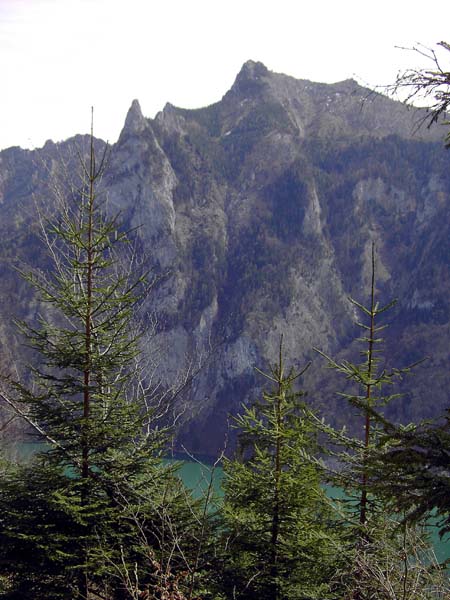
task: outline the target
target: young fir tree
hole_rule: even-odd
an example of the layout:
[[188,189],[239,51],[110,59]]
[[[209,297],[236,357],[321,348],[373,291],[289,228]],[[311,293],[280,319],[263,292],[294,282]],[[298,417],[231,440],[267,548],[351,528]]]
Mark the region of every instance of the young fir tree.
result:
[[[161,468],[162,432],[152,425],[152,415],[142,397],[131,392],[142,387],[133,385],[138,347],[132,316],[138,305],[140,291],[145,285],[142,275],[131,281],[128,273],[121,273],[118,248],[126,246],[127,238],[118,228],[117,219],[107,217],[100,188],[106,156],[97,164],[92,130],[88,158],[81,161],[81,175],[72,186],[63,181],[58,215],[46,228],[45,236],[53,263],[53,270],[45,277],[38,272],[25,276],[37,291],[44,308],[36,325],[21,325],[28,343],[38,354],[37,366],[31,368],[32,384],[10,381],[9,402],[35,427],[46,446],[30,465],[11,470],[0,492],[0,550],[2,567],[9,580],[8,598],[129,598],[117,573],[117,565],[134,573],[143,586],[153,577],[159,555],[162,515],[171,495],[177,495],[166,471]],[[157,553],[142,552],[139,541],[144,533]]]
[[450,411],[448,408],[442,419],[435,423],[426,422],[414,425],[403,426],[392,423],[379,414],[373,415],[383,428],[384,438],[370,454],[369,476],[371,485],[381,494],[394,498],[396,509],[404,513],[405,519],[412,523],[423,521],[433,512],[437,516],[441,536],[448,536],[450,531]]
[[[406,518],[413,523],[421,520],[434,510],[440,519],[441,535],[450,534],[450,470],[449,466],[450,446],[450,409],[448,408],[440,420],[434,423],[424,422],[418,425],[401,426],[389,421],[379,414],[374,414],[374,418],[380,423],[390,444],[381,444],[371,455],[371,482],[379,492],[394,498],[397,509],[405,512]],[[395,83],[386,87],[386,91],[394,96],[401,92],[405,103],[410,104],[426,99],[427,110],[420,124],[430,127],[445,119],[450,105],[450,71],[448,63],[450,44],[443,40],[432,49],[420,44],[410,49],[428,61],[428,65],[422,69],[410,68],[399,72]],[[450,149],[450,131],[445,138],[445,146]]]
[[359,389],[356,394],[353,390],[347,393],[339,393],[361,414],[363,421],[363,440],[351,439],[329,430],[334,440],[349,448],[350,454],[340,454],[341,460],[345,463],[349,463],[352,468],[348,481],[343,478],[342,482],[346,488],[352,487],[357,489],[359,493],[359,504],[357,512],[359,522],[363,531],[368,520],[372,505],[369,496],[367,476],[367,459],[369,451],[373,447],[377,437],[378,424],[373,418],[374,412],[391,402],[398,394],[384,395],[384,386],[393,384],[396,379],[409,369],[388,371],[382,363],[380,344],[384,341],[379,335],[386,325],[379,325],[379,317],[395,305],[395,300],[381,307],[376,300],[375,289],[375,248],[372,244],[371,265],[370,301],[367,307],[350,297],[350,301],[360,315],[357,325],[362,331],[362,336],[356,339],[362,346],[360,353],[363,362],[357,363],[346,360],[338,363],[322,352],[317,351],[327,359],[329,367],[344,375],[347,380],[357,385]]
[[[431,598],[433,581],[424,565],[419,563],[416,542],[426,547],[426,538],[417,531],[404,534],[405,525],[395,512],[396,499],[373,484],[373,455],[380,446],[386,450],[390,442],[383,432],[381,410],[399,395],[385,394],[385,386],[392,386],[415,365],[400,369],[388,369],[381,353],[383,340],[379,335],[386,326],[379,323],[380,316],[392,307],[395,301],[382,306],[376,301],[375,274],[375,250],[372,244],[370,299],[368,307],[350,298],[350,300],[361,316],[361,321],[356,323],[364,333],[358,340],[362,346],[360,364],[347,361],[337,362],[322,352],[318,352],[327,359],[329,367],[344,375],[348,381],[356,385],[359,389],[339,394],[359,412],[364,423],[362,439],[352,438],[329,427],[322,427],[341,450],[338,454],[342,468],[332,479],[334,483],[344,488],[348,497],[345,502],[342,516],[348,544],[347,549],[348,563],[338,574],[337,580],[341,581],[344,597],[353,600],[369,600],[373,598]],[[389,591],[379,589],[382,581],[391,587]]]
[[264,393],[262,401],[244,409],[243,413],[236,418],[236,426],[239,432],[240,457],[225,462],[223,525],[227,548],[223,569],[222,586],[226,597],[233,598],[269,600],[327,598],[329,591],[328,584],[339,553],[339,541],[333,530],[329,511],[316,468],[310,463],[308,455],[317,451],[314,433],[304,416],[302,399],[304,392],[294,390],[295,381],[304,373],[285,368],[281,341],[278,362],[269,373],[260,373],[271,383],[272,389]]

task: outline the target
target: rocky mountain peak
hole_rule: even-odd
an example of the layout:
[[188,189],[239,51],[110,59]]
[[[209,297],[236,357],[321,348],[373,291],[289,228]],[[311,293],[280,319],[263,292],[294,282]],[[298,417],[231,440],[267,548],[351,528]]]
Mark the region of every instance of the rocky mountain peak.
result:
[[247,60],[244,64],[239,72],[231,89],[227,94],[237,95],[241,97],[250,97],[259,95],[264,87],[267,85],[267,77],[270,72],[263,63],[251,60]]
[[352,78],[348,78],[348,79],[341,81],[334,85],[339,85],[341,88],[346,89],[354,90],[355,89],[361,89],[361,87],[356,80]]
[[258,79],[259,77],[263,77],[269,74],[269,70],[262,62],[258,61],[248,60],[243,65],[237,77],[239,79]]
[[143,115],[142,112],[139,101],[136,99],[134,99],[128,112],[126,118],[124,126],[124,131],[131,133],[139,133],[143,131],[147,126],[147,121]]
[[[177,441],[190,450],[212,454],[221,446],[228,414],[237,411],[242,403],[258,397],[261,383],[253,367],[267,368],[276,359],[282,332],[287,361],[300,366],[311,359],[314,346],[344,361],[353,356],[354,316],[347,296],[366,302],[372,240],[377,246],[377,291],[382,302],[399,296],[398,312],[386,334],[385,349],[389,364],[401,367],[427,354],[434,357],[399,392],[406,392],[394,409],[396,419],[431,418],[447,407],[450,378],[448,370],[449,284],[448,265],[450,181],[447,156],[441,145],[429,142],[444,135],[440,127],[415,132],[424,113],[370,91],[350,79],[331,84],[313,82],[270,71],[260,62],[246,61],[231,88],[221,101],[204,108],[186,109],[167,104],[154,120],[144,117],[137,99],[130,106],[120,140],[114,145],[104,187],[112,214],[120,212],[126,230],[136,231],[136,248],[151,273],[168,273],[146,301],[145,314],[159,316],[156,335],[150,325],[141,344],[149,367],[157,358],[157,377],[171,386],[204,357],[211,357],[183,398],[182,429]],[[48,166],[61,155],[70,162],[74,147],[85,148],[90,139],[82,136],[32,152],[13,147],[0,153],[0,236],[4,243],[0,245],[0,347],[8,348],[13,317],[36,313],[38,300],[23,293],[10,264],[44,264],[47,259],[37,242],[35,197],[48,198]],[[339,384],[323,372],[318,359],[305,384],[312,400],[326,406],[326,418],[340,425],[351,424],[336,396]]]
[[166,132],[171,134],[176,133],[181,133],[184,131],[185,121],[181,111],[171,103],[167,102],[162,111],[158,112],[155,118],[156,123],[162,125]]

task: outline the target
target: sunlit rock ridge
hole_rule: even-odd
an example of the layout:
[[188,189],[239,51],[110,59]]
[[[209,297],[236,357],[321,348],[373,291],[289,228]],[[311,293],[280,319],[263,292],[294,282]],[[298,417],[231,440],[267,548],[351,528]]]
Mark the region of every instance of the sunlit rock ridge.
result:
[[[231,414],[257,396],[264,382],[254,367],[265,369],[276,357],[282,333],[286,360],[298,366],[314,360],[303,381],[310,402],[318,406],[328,420],[359,429],[357,417],[349,413],[338,393],[345,383],[336,380],[312,347],[317,347],[337,357],[348,357],[357,351],[350,341],[359,334],[349,296],[366,303],[369,295],[371,244],[377,248],[377,294],[382,303],[398,297],[396,308],[387,315],[385,354],[388,364],[401,368],[423,357],[430,356],[400,388],[405,394],[391,407],[390,416],[404,421],[439,415],[447,405],[449,340],[450,155],[443,148],[444,127],[417,128],[424,114],[364,88],[351,79],[330,85],[303,80],[272,72],[259,62],[246,61],[231,88],[217,104],[190,111],[167,104],[154,120],[143,116],[138,100],[133,101],[119,139],[112,149],[105,183],[109,211],[120,211],[126,227],[134,231],[137,246],[152,273],[166,274],[148,299],[145,313],[157,322],[157,335],[143,336],[143,351],[153,363],[153,378],[173,383],[203,365],[190,385],[179,394],[177,446],[210,455],[222,447]],[[23,263],[45,264],[47,259],[40,245],[34,198],[44,198],[48,206],[53,201],[47,190],[49,176],[59,159],[84,140],[81,136],[56,145],[50,142],[35,152],[11,148],[0,153],[1,257],[1,331],[5,355],[22,351],[11,343],[12,315],[34,318],[40,307],[12,267]]]

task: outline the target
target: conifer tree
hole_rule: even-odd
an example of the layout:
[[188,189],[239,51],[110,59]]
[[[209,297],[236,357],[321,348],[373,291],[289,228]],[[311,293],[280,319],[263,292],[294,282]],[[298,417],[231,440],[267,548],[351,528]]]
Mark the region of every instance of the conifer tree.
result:
[[[146,535],[158,545],[158,524],[161,520],[161,506],[171,495],[170,477],[159,463],[164,433],[152,423],[153,415],[142,395],[131,393],[143,387],[132,385],[139,348],[132,317],[146,283],[143,274],[131,280],[128,272],[122,272],[119,249],[127,246],[127,235],[119,230],[117,217],[107,217],[101,187],[107,152],[97,164],[92,128],[87,161],[80,156],[81,174],[57,186],[61,194],[60,212],[46,227],[44,233],[54,268],[46,276],[37,271],[25,276],[38,292],[43,308],[36,325],[21,324],[28,343],[37,353],[39,361],[31,369],[32,383],[9,380],[9,390],[2,395],[35,429],[46,446],[30,465],[12,469],[0,493],[0,512],[1,560],[10,581],[9,598],[111,598],[127,597],[114,575],[114,564],[128,565],[148,579],[152,574],[148,556],[143,556],[136,542],[145,523]],[[138,513],[144,517],[138,525],[135,518]]]
[[379,414],[374,415],[383,428],[384,438],[370,454],[369,476],[371,484],[378,493],[393,498],[396,509],[402,512],[410,523],[423,521],[433,512],[437,518],[441,536],[448,536],[450,532],[450,413],[448,409],[442,419],[434,423],[426,422],[404,426],[394,424]]
[[[397,509],[406,512],[406,517],[412,522],[420,521],[434,509],[440,519],[441,535],[450,534],[450,471],[449,467],[450,445],[450,406],[437,421],[404,426],[393,423],[377,412],[372,416],[383,428],[385,437],[370,456],[371,482],[379,492],[394,498]],[[434,49],[419,44],[410,49],[420,58],[425,58],[428,64],[423,68],[411,68],[400,71],[394,84],[387,86],[386,91],[396,97],[400,92],[406,104],[411,104],[421,101],[428,107],[420,124],[430,127],[442,122],[447,125],[448,110],[450,106],[450,70],[448,62],[450,45],[447,41],[440,41]],[[445,138],[445,148],[450,149],[450,131]],[[389,445],[383,442],[389,439]]]
[[317,470],[307,456],[317,450],[313,430],[303,414],[303,392],[294,390],[294,385],[303,373],[284,367],[281,341],[278,362],[268,373],[259,372],[270,382],[271,389],[263,394],[262,400],[245,409],[235,420],[239,435],[239,458],[225,462],[224,527],[228,550],[223,569],[222,587],[229,598],[254,598],[272,600],[328,597],[328,584],[334,563],[339,555],[339,542],[331,526],[331,520]]
[[[322,428],[339,448],[337,454],[340,461],[340,470],[331,478],[334,483],[344,488],[347,494],[347,500],[343,502],[343,520],[346,524],[344,530],[346,534],[348,563],[339,576],[346,592],[345,597],[354,600],[368,600],[372,598],[395,598],[400,589],[404,598],[431,598],[428,588],[417,586],[419,579],[422,585],[433,585],[433,579],[427,572],[426,566],[418,562],[419,553],[410,540],[419,541],[424,548],[427,544],[426,538],[417,531],[410,531],[408,536],[402,535],[405,525],[396,513],[396,498],[374,483],[374,455],[382,448],[386,452],[393,445],[383,428],[382,409],[400,395],[395,393],[385,394],[386,385],[391,387],[415,365],[400,369],[387,367],[381,351],[383,340],[380,335],[387,325],[380,324],[380,317],[396,303],[390,302],[382,307],[376,299],[375,248],[372,244],[370,298],[368,306],[349,299],[358,311],[361,319],[357,324],[364,334],[356,340],[361,344],[362,361],[357,363],[346,360],[338,362],[319,351],[328,361],[328,366],[345,376],[348,382],[358,388],[340,394],[352,407],[357,409],[364,424],[362,439],[353,438],[328,426]],[[393,597],[388,591],[378,589],[382,580],[391,583]],[[417,576],[407,578],[413,566]]]
[[[340,394],[363,418],[363,440],[341,436],[330,429],[328,431],[336,441],[351,451],[340,455],[352,468],[349,479],[350,485],[359,491],[358,519],[362,528],[367,524],[370,508],[368,481],[368,452],[373,448],[379,432],[379,424],[373,417],[374,413],[394,400],[399,394],[384,394],[384,387],[392,384],[411,368],[387,370],[381,355],[382,339],[379,334],[385,329],[385,325],[379,322],[380,316],[396,305],[393,300],[382,307],[376,299],[375,278],[375,248],[372,243],[371,263],[370,303],[366,306],[350,297],[350,302],[358,312],[360,320],[356,323],[363,333],[357,340],[362,346],[360,353],[362,361],[357,363],[346,360],[339,363],[318,349],[318,352],[327,359],[328,367],[344,375],[349,382],[354,384],[358,388]],[[347,489],[346,481],[341,481]]]

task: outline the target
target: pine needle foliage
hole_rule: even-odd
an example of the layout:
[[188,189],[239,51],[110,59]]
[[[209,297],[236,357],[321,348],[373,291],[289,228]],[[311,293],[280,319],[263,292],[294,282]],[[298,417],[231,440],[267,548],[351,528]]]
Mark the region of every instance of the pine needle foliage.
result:
[[[380,323],[380,318],[396,304],[395,300],[381,306],[376,299],[375,248],[372,243],[371,267],[370,300],[367,306],[350,297],[350,301],[359,315],[356,324],[363,334],[355,339],[362,347],[360,351],[361,362],[357,363],[346,360],[338,362],[320,350],[315,350],[327,360],[327,366],[344,376],[357,389],[346,392],[339,392],[340,396],[350,404],[360,415],[363,420],[363,439],[351,438],[344,433],[335,431],[331,428],[323,427],[334,443],[341,447],[342,451],[338,455],[343,467],[335,482],[343,486],[350,494],[359,493],[358,519],[363,529],[369,518],[370,509],[376,512],[377,503],[370,500],[368,476],[369,461],[368,457],[370,452],[381,439],[382,427],[377,415],[387,405],[399,397],[398,393],[386,393],[386,389],[393,389],[396,382],[402,379],[416,365],[411,365],[402,369],[386,367],[386,362],[383,356],[383,341],[382,333],[387,324]],[[378,504],[379,511],[385,509]]]
[[262,400],[246,408],[234,421],[239,433],[239,456],[225,462],[224,528],[228,551],[224,561],[222,586],[226,596],[230,598],[278,600],[296,598],[327,598],[329,593],[328,583],[334,562],[339,554],[339,542],[334,530],[317,469],[305,456],[317,451],[314,431],[304,415],[304,392],[295,390],[294,386],[305,370],[297,372],[284,366],[281,340],[278,362],[268,373],[260,372],[270,384],[270,390],[263,393]]
[[423,423],[416,425],[402,426],[393,424],[377,415],[384,427],[386,440],[390,443],[380,443],[370,455],[370,482],[380,493],[395,499],[395,506],[405,514],[405,519],[412,523],[424,521],[431,513],[436,517],[441,537],[450,536],[450,420],[447,413],[441,423]]
[[[387,492],[388,480],[385,486],[379,485],[374,478],[375,457],[390,451],[394,441],[386,432],[387,421],[383,416],[383,408],[398,397],[397,393],[386,393],[394,388],[395,383],[409,373],[415,364],[402,369],[388,368],[382,352],[383,340],[381,333],[387,325],[380,323],[380,317],[395,305],[395,301],[381,306],[376,299],[375,248],[372,244],[370,300],[367,306],[353,299],[349,299],[361,317],[356,323],[363,333],[357,340],[362,346],[360,364],[345,360],[338,362],[322,352],[318,351],[328,361],[328,367],[343,375],[357,389],[340,394],[360,415],[364,424],[362,439],[355,438],[322,424],[322,431],[328,433],[332,444],[338,448],[337,454],[340,466],[331,477],[332,482],[345,489],[346,498],[336,503],[336,508],[340,510],[347,544],[347,563],[340,575],[344,597],[353,600],[369,600],[373,598],[431,598],[429,591],[435,583],[417,549],[419,544],[422,548],[428,547],[426,537],[417,530],[407,529],[401,518],[394,518],[389,515],[398,515],[399,504],[396,497]],[[416,579],[407,576],[412,565],[428,588],[421,588]]]
[[43,307],[36,324],[20,324],[28,345],[38,354],[39,362],[31,369],[31,384],[9,379],[9,391],[17,409],[39,433],[39,439],[46,444],[31,465],[11,470],[0,493],[2,520],[0,527],[2,564],[10,575],[9,598],[127,598],[121,584],[113,577],[111,564],[129,564],[140,570],[144,560],[136,543],[139,531],[134,515],[138,512],[145,514],[145,527],[161,518],[161,503],[170,475],[160,466],[164,434],[153,422],[153,413],[142,394],[133,393],[144,387],[135,384],[139,337],[133,325],[133,316],[147,287],[145,275],[123,271],[120,257],[129,245],[127,235],[120,231],[117,217],[107,217],[101,186],[108,153],[97,163],[92,129],[86,161],[79,153],[80,173],[55,187],[59,190],[59,214],[45,226],[44,235],[53,264],[53,270],[46,274],[39,271],[23,275],[37,291]]

